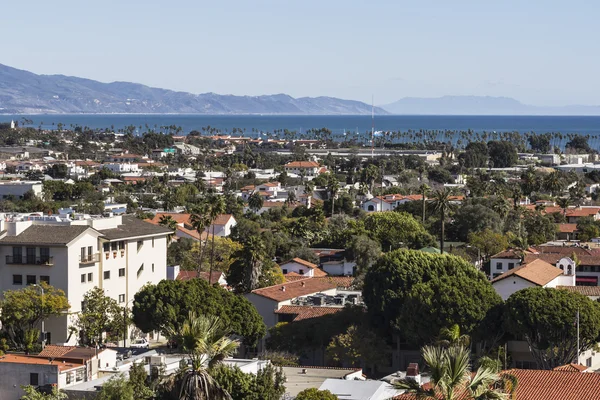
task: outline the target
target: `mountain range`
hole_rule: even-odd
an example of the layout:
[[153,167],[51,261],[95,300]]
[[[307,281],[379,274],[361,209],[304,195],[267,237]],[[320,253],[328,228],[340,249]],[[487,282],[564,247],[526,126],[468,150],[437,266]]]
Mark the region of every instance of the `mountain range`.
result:
[[[201,114],[267,114],[330,115],[367,115],[372,113],[372,106],[358,101],[337,99],[332,97],[310,97],[294,98],[285,94],[250,96],[221,95],[213,93],[197,94],[154,88],[139,84],[124,82],[103,83],[92,80],[61,75],[39,75],[0,64],[0,114],[79,113],[152,113],[161,114],[178,113]],[[377,106],[374,111],[378,114],[389,114]]]
[[552,107],[528,105],[508,97],[472,96],[445,96],[436,98],[428,98],[408,97],[380,107],[393,114],[416,115],[551,115],[600,115],[600,106],[573,105]]

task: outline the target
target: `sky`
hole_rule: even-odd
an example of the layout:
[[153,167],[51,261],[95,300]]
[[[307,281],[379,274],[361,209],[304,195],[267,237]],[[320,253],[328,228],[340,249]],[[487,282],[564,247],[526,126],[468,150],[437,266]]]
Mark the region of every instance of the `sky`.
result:
[[41,74],[61,74],[83,77],[104,82],[127,81],[158,87],[195,93],[215,92],[221,94],[254,95],[284,93],[294,96],[330,96],[370,102],[373,95],[376,104],[386,104],[404,97],[435,97],[447,95],[475,95],[508,96],[533,105],[600,104],[600,54],[598,50],[600,1],[506,0],[498,1],[476,0],[215,0],[34,0],[6,1],[1,6],[3,18],[0,27],[0,63]]

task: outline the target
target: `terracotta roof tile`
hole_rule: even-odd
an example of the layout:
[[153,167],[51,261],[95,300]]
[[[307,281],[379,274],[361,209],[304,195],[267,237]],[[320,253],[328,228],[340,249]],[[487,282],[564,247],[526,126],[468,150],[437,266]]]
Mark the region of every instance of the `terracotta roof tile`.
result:
[[522,265],[506,272],[492,280],[493,283],[513,276],[517,276],[528,281],[540,286],[544,286],[557,277],[561,275],[563,271],[542,260],[538,259],[526,264]]
[[290,300],[299,297],[321,292],[327,290],[335,289],[337,287],[334,282],[323,279],[311,278],[307,278],[307,279],[295,281],[254,290],[250,293],[277,301],[281,301]]
[[67,353],[75,348],[75,346],[63,346],[51,345],[47,345],[37,356],[48,358],[55,358],[65,356]]
[[296,315],[294,322],[308,319],[321,317],[325,315],[329,315],[337,313],[343,310],[343,307],[330,307],[308,306],[285,305],[274,312],[277,314],[287,314]]
[[166,217],[170,217],[174,220],[179,224],[189,223],[190,219],[190,214],[186,213],[170,213],[164,212],[162,213],[156,213],[153,218],[149,219],[146,219],[146,221],[155,224],[159,224],[160,221],[163,216]]
[[318,268],[319,267],[315,264],[309,262],[300,258],[297,257],[280,265],[283,265],[281,266],[291,263],[297,263],[312,269]]
[[585,371],[589,368],[588,367],[578,364],[571,363],[565,365],[554,368],[553,371],[574,372],[580,373]]
[[46,358],[34,356],[30,356],[11,354],[6,354],[0,358],[0,363],[6,363],[44,365],[52,365],[57,367],[60,372],[66,371],[77,368],[84,367],[84,364],[72,362],[53,361],[51,362]]
[[291,168],[316,168],[320,167],[319,163],[312,161],[294,161],[284,165],[286,166],[284,167]]
[[586,296],[595,297],[600,297],[600,286],[557,286],[557,289],[561,289],[579,293]]
[[577,224],[569,223],[561,223],[563,224],[558,224],[558,229],[560,233],[572,233],[576,231],[577,229]]

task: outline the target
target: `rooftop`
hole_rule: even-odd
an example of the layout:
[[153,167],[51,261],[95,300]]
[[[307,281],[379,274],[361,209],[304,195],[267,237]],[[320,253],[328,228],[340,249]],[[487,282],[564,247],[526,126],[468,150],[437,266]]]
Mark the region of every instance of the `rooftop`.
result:
[[107,240],[117,240],[127,238],[154,235],[168,235],[174,232],[168,228],[143,221],[133,216],[123,216],[123,224],[118,226],[117,228],[102,230],[102,233]]
[[309,306],[289,305],[285,305],[274,312],[277,314],[281,314],[296,315],[294,322],[308,319],[321,317],[327,315],[335,314],[343,310],[343,307],[331,307]]
[[557,277],[563,274],[562,270],[553,266],[547,262],[540,259],[538,259],[526,264],[522,265],[506,272],[491,281],[494,283],[512,276],[517,276],[539,286],[544,286]]
[[31,225],[18,235],[12,236],[6,236],[0,239],[0,244],[26,244],[33,243],[43,245],[66,245],[72,241],[84,232],[89,229],[96,232],[94,229],[86,225]]
[[46,358],[42,358],[33,356],[29,356],[12,354],[6,354],[0,358],[0,363],[10,363],[21,364],[38,365],[42,366],[44,365],[57,367],[59,372],[62,372],[82,367],[84,367],[84,364],[80,363],[56,361],[50,361]]
[[327,290],[335,289],[338,286],[333,282],[325,279],[307,278],[309,279],[300,280],[258,289],[252,291],[251,293],[260,296],[274,300],[279,302],[293,299],[299,297],[321,292]]
[[321,386],[326,379],[343,379],[349,375],[353,375],[354,374],[362,376],[362,369],[340,368],[314,367],[301,366],[303,367],[283,367],[283,371],[286,377],[286,392],[292,396],[296,396],[300,391],[310,388],[317,388]]
[[561,289],[579,293],[585,296],[592,297],[600,297],[600,286],[557,286],[557,289]]

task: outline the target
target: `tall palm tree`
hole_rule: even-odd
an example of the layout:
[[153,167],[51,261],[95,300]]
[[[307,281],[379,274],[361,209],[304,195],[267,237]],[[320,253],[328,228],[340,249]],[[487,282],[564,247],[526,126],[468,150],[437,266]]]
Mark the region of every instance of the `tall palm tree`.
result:
[[191,311],[189,317],[184,323],[180,332],[171,332],[171,337],[175,338],[180,347],[189,356],[190,364],[176,373],[170,375],[161,383],[161,387],[171,400],[231,400],[231,396],[211,377],[209,371],[235,352],[240,342],[228,338],[229,331],[221,319],[215,316],[196,315]]
[[451,209],[450,191],[445,188],[444,189],[438,190],[434,193],[432,203],[435,212],[439,213],[440,217],[441,226],[440,245],[440,251],[443,255],[444,251],[445,223],[445,220]]
[[205,231],[211,224],[211,220],[209,215],[209,211],[206,203],[201,203],[193,209],[190,217],[190,221],[193,227],[197,232],[199,236],[199,257],[197,269],[197,272],[200,273],[202,266],[204,251],[206,244],[205,240],[203,244],[202,236]]
[[[175,232],[178,224],[177,223],[170,215],[164,215],[160,217],[159,221],[159,225],[162,225]],[[174,233],[166,237],[169,245],[172,241],[175,235],[175,233]]]
[[327,185],[327,188],[330,194],[330,198],[332,203],[331,207],[331,216],[335,215],[334,214],[335,195],[340,191],[340,186],[339,182],[336,177],[332,173],[329,177]]
[[209,196],[208,203],[209,215],[212,226],[211,251],[211,258],[209,274],[209,284],[212,284],[212,272],[214,267],[215,239],[215,223],[214,223],[218,216],[224,213],[226,208],[224,198],[220,195]]
[[415,395],[416,399],[422,400],[426,399],[439,400],[455,400],[459,399],[470,400],[499,400],[510,399],[516,388],[516,379],[508,375],[500,376],[491,369],[481,365],[473,374],[471,371],[469,350],[460,344],[446,348],[441,346],[425,346],[422,350],[422,356],[431,374],[429,387],[425,388],[412,379],[405,379],[395,384],[397,387]]
[[561,198],[555,199],[558,206],[562,209],[564,217],[565,215],[566,217],[566,212],[570,204],[570,200],[568,197],[565,197]]
[[430,191],[430,187],[426,184],[421,184],[419,187],[419,192],[422,196],[422,223],[425,224],[426,216],[426,197],[427,195]]

